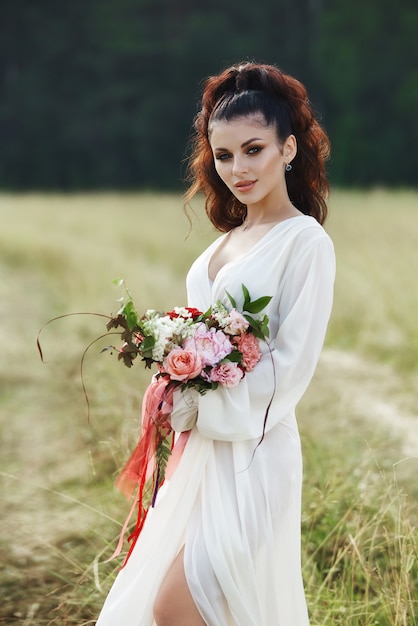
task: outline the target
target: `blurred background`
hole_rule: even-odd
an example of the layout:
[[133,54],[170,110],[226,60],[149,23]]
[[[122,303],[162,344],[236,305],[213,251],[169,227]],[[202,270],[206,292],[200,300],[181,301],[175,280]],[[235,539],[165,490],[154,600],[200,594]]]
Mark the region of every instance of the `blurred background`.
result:
[[[415,284],[418,265],[418,2],[414,0],[45,0],[0,0],[0,596],[0,624],[27,626],[92,626],[121,562],[107,563],[130,506],[114,488],[114,480],[137,440],[142,399],[150,374],[138,364],[127,370],[94,342],[84,361],[83,379],[90,403],[89,420],[80,371],[83,352],[105,329],[103,318],[86,315],[67,317],[44,328],[41,337],[46,364],[42,364],[36,348],[37,331],[51,318],[73,312],[116,313],[122,293],[111,282],[124,277],[140,313],[147,308],[168,310],[185,302],[184,277],[193,260],[217,235],[205,216],[201,198],[193,199],[193,229],[183,214],[184,160],[204,78],[238,61],[255,60],[274,64],[303,81],[332,142],[330,216],[325,225],[336,248],[337,272],[334,307],[325,346],[314,380],[298,409],[305,473],[302,526],[303,573],[312,626],[418,626],[417,487],[418,443],[418,291]],[[104,346],[120,340],[105,336]]]
[[0,31],[0,188],[11,190],[52,189],[56,190],[165,188],[180,189],[183,174],[181,166],[203,79],[237,61],[254,60],[275,64],[304,82],[334,146],[329,170],[334,184],[363,186],[384,185],[411,186],[417,183],[418,145],[418,6],[415,0],[264,0],[258,3],[253,0],[85,0],[60,1],[52,0],[1,0]]

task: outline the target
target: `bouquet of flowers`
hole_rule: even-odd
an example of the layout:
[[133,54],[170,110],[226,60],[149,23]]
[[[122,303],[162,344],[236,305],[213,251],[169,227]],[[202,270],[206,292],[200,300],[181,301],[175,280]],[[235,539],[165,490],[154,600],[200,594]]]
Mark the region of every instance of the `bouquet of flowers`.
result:
[[[139,319],[129,291],[118,314],[107,323],[107,330],[122,327],[121,337],[124,343],[118,351],[118,358],[130,368],[138,354],[149,368],[154,363],[158,365],[159,376],[167,377],[171,382],[183,388],[193,387],[203,394],[209,389],[215,389],[220,384],[226,387],[233,387],[239,384],[245,373],[253,370],[261,356],[258,339],[264,340],[268,335],[268,319],[266,315],[257,320],[252,315],[262,311],[271,299],[268,295],[252,301],[247,288],[242,284],[244,296],[243,313],[237,311],[235,300],[227,293],[232,306],[229,311],[220,300],[206,312],[187,307],[175,307],[171,312],[163,313],[150,309]],[[115,349],[112,346],[104,349]]]

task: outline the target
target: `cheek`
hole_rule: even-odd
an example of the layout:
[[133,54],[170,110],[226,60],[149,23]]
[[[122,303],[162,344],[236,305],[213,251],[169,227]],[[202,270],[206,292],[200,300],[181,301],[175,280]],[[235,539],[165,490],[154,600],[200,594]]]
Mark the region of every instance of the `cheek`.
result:
[[277,157],[267,159],[264,165],[263,169],[267,176],[276,177],[280,174],[282,170],[281,166],[280,161]]
[[225,182],[227,178],[227,168],[226,168],[224,163],[217,160],[214,161],[214,166],[217,173],[223,182]]

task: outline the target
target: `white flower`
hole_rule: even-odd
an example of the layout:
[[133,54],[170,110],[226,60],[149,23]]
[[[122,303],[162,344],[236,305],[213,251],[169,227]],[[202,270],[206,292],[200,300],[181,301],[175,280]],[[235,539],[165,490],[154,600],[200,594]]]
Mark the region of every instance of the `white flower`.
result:
[[191,318],[192,316],[190,311],[188,311],[186,307],[174,307],[174,312],[179,316],[183,318]]
[[187,319],[180,317],[172,319],[167,315],[162,315],[157,312],[149,309],[142,320],[142,326],[145,334],[154,338],[155,342],[152,352],[152,357],[155,361],[162,362],[164,357],[175,347],[181,346],[184,340],[193,334],[192,326],[193,322],[191,317]]
[[221,301],[217,301],[213,306],[211,314],[211,317],[216,321],[218,325],[222,328],[226,325],[229,316],[229,312],[225,306],[223,305]]

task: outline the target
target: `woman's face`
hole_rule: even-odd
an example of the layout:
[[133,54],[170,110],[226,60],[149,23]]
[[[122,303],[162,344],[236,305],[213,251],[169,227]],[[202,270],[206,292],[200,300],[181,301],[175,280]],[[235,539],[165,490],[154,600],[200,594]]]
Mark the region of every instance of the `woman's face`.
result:
[[277,202],[283,202],[283,194],[287,194],[285,178],[285,167],[294,157],[296,153],[296,142],[293,134],[281,145],[275,126],[266,126],[263,119],[260,115],[247,116],[227,121],[215,121],[211,126],[209,139],[213,154],[216,171],[225,184],[237,199],[247,206],[258,205],[262,208],[277,208]]

